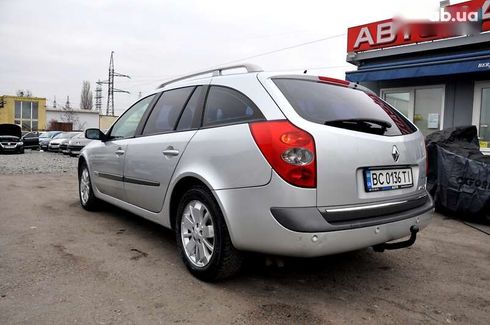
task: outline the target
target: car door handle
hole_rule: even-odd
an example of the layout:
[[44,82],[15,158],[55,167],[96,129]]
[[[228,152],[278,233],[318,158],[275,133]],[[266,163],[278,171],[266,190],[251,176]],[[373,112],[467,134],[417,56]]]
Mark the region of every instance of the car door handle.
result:
[[179,150],[178,150],[171,146],[167,147],[162,153],[166,156],[178,156],[179,154]]
[[124,155],[125,151],[121,149],[119,149],[115,151],[115,154],[119,156]]

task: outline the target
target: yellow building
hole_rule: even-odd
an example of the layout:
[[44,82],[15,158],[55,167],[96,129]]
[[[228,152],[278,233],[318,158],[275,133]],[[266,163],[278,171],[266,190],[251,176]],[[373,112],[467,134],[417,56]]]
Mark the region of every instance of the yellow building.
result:
[[99,128],[104,131],[104,130],[108,130],[116,120],[117,120],[118,116],[114,116],[100,115],[99,118]]
[[31,131],[44,130],[46,125],[46,98],[30,97],[6,96],[0,96],[0,124],[7,123],[20,125],[23,131]]

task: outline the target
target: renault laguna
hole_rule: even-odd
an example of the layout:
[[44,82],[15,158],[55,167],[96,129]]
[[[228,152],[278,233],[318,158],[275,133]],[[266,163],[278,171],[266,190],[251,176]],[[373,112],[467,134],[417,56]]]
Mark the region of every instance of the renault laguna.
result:
[[103,200],[176,231],[178,250],[186,266],[194,276],[207,281],[213,281],[233,275],[242,265],[244,252],[249,251],[282,256],[315,257],[372,247],[378,251],[406,247],[414,243],[418,232],[429,224],[433,210],[433,202],[426,190],[426,153],[423,134],[399,112],[367,89],[346,81],[319,76],[266,73],[256,66],[247,64],[202,72],[165,83],[157,90],[138,101],[124,112],[105,134],[97,129],[86,129],[86,137],[94,140],[81,151],[78,166],[80,203],[86,210],[93,210]]

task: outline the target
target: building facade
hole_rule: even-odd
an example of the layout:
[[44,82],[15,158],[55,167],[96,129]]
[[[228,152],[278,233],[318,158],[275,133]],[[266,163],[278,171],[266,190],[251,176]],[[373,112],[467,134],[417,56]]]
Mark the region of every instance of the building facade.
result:
[[104,130],[108,130],[112,125],[118,118],[118,116],[104,115],[100,115],[99,118],[99,128],[104,131]]
[[[353,27],[348,29],[348,48],[347,61],[357,66],[357,70],[345,73],[347,80],[359,83],[371,89],[414,122],[425,135],[440,129],[466,125],[477,125],[482,151],[490,152],[490,0],[474,0],[441,8],[441,17],[449,17],[449,22],[412,23],[403,25],[391,19]],[[452,20],[465,16],[466,22]]]
[[99,128],[99,113],[93,110],[71,109],[47,108],[46,111],[46,120],[45,129],[51,128],[49,124],[53,121],[56,122],[63,122],[72,123],[72,131],[82,131],[88,128]]
[[36,131],[45,129],[46,121],[46,98],[10,96],[0,96],[0,124],[7,123],[20,125],[23,131]]

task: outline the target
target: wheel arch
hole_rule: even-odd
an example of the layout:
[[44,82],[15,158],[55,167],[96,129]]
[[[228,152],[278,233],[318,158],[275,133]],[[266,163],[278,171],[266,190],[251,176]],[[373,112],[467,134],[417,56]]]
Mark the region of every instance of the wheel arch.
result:
[[[197,185],[206,187],[211,193],[216,202],[220,208],[224,216],[225,214],[221,205],[212,188],[209,183],[197,175],[192,174],[182,176],[175,184],[172,189],[170,196],[169,207],[169,220],[171,229],[175,230],[175,224],[177,211],[180,199],[185,192],[192,187]],[[226,223],[226,216],[225,221]]]
[[80,172],[82,164],[87,164],[88,166],[88,164],[84,156],[82,155],[80,155],[78,160],[77,171],[78,177],[80,174]]

